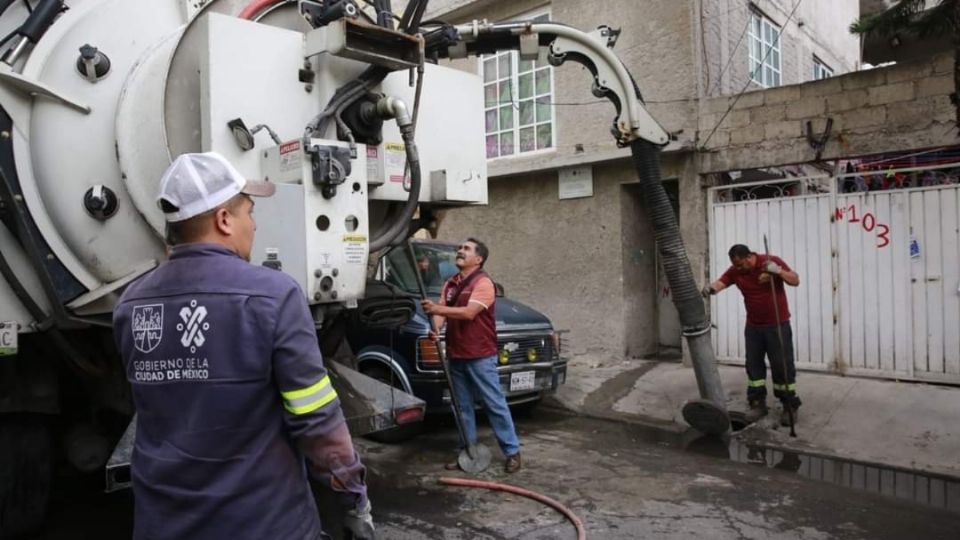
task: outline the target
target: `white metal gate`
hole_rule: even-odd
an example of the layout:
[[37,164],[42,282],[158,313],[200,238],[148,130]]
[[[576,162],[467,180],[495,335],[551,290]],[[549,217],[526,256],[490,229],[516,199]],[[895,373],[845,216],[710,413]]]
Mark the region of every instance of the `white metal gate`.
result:
[[[904,378],[960,384],[960,184],[960,166],[955,165],[828,177],[806,178],[719,187],[710,189],[710,279],[717,279],[729,265],[727,249],[740,242],[762,253],[764,234],[769,238],[771,252],[783,258],[801,277],[800,288],[786,287],[791,312],[797,364],[799,368],[894,378]],[[711,313],[717,327],[712,335],[719,360],[742,364],[744,356],[743,328],[745,316],[741,294],[732,290],[712,298]]]

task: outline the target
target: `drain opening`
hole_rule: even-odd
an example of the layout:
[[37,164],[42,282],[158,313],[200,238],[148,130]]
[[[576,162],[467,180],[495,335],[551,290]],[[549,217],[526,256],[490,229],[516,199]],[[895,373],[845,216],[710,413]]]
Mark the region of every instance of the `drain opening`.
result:
[[744,413],[737,411],[729,411],[730,425],[732,432],[738,432],[748,427],[751,423],[747,419]]

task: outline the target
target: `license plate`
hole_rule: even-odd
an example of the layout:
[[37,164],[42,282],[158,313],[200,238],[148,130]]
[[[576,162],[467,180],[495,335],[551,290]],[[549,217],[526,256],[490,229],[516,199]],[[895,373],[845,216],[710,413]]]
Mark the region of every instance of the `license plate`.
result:
[[16,355],[18,350],[18,324],[15,322],[7,322],[5,323],[0,323],[0,357]]
[[527,371],[525,372],[516,372],[511,374],[510,387],[510,391],[530,390],[534,388],[535,384],[535,371]]

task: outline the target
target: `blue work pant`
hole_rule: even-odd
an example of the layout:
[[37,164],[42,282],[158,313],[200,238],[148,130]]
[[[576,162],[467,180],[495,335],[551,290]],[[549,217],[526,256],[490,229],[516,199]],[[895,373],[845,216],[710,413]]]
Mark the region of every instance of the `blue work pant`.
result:
[[487,413],[488,419],[504,455],[512,456],[520,452],[519,441],[505,396],[499,382],[499,378],[496,368],[496,355],[475,360],[450,360],[449,365],[455,393],[461,409],[460,414],[465,434],[470,444],[477,444],[477,434],[474,402],[481,401]]

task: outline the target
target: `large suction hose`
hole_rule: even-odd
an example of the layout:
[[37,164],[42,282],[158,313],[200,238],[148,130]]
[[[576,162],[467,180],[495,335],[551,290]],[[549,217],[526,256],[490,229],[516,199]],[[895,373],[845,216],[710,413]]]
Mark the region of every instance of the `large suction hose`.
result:
[[643,140],[635,140],[631,145],[634,164],[638,174],[645,208],[651,218],[657,247],[670,286],[672,298],[678,310],[684,337],[687,341],[702,401],[688,403],[684,408],[684,417],[694,427],[709,434],[722,434],[729,429],[729,420],[725,408],[726,400],[710,338],[711,325],[701,296],[692,273],[673,208],[661,183],[660,147]]

